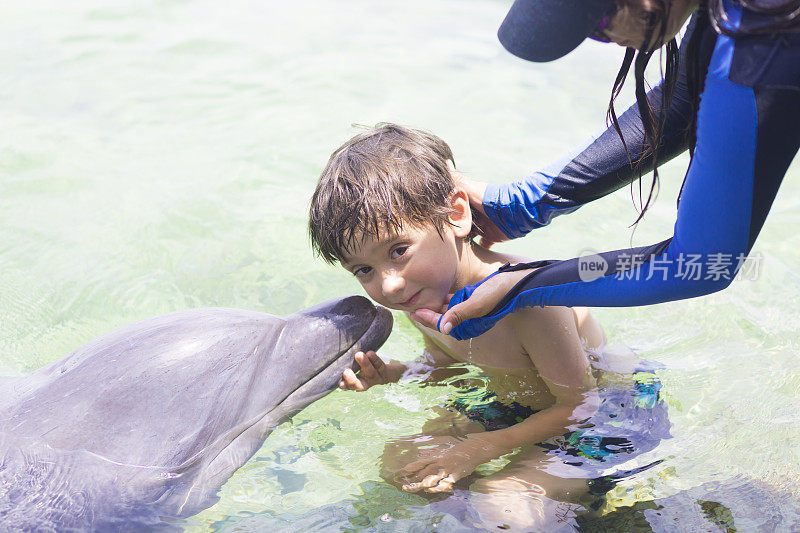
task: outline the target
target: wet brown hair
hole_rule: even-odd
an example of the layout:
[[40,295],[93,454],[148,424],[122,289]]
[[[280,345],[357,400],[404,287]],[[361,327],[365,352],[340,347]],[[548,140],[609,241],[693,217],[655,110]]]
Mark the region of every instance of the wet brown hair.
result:
[[440,138],[428,132],[388,123],[379,123],[373,128],[352,138],[334,151],[321,175],[311,201],[309,213],[309,231],[312,249],[326,261],[332,263],[340,260],[366,237],[377,238],[385,232],[397,232],[406,224],[416,228],[432,226],[440,233],[448,222],[450,211],[449,196],[455,185],[446,163],[454,158],[450,147]]

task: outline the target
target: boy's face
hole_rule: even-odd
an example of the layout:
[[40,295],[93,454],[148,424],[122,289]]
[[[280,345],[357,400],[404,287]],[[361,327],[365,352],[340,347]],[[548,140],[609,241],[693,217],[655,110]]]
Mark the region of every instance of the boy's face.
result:
[[445,303],[448,293],[452,291],[456,282],[459,260],[459,254],[455,235],[450,226],[446,225],[439,234],[433,226],[418,228],[406,226],[397,232],[384,232],[377,238],[367,237],[347,256],[341,259],[342,266],[354,274],[372,299],[385,307],[410,312],[420,308],[438,309]]

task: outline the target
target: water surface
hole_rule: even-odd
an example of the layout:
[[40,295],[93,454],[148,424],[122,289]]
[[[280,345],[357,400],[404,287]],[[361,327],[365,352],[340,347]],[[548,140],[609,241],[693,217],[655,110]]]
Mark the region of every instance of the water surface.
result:
[[[316,179],[332,149],[356,132],[350,124],[392,121],[432,130],[451,143],[458,167],[469,176],[499,182],[521,177],[584,140],[603,125],[607,98],[623,49],[591,43],[558,63],[532,66],[503,51],[494,35],[509,3],[490,0],[378,3],[363,0],[290,2],[179,0],[39,1],[0,4],[0,98],[4,126],[0,131],[0,374],[23,374],[61,357],[79,345],[118,326],[153,315],[196,306],[227,306],[285,314],[325,299],[361,291],[353,277],[312,257],[305,234],[305,213]],[[757,281],[737,281],[726,291],[700,299],[639,308],[596,310],[610,337],[667,366],[661,375],[670,406],[674,438],[661,447],[665,464],[614,489],[610,507],[669,497],[703,503],[706,516],[728,516],[737,529],[780,530],[800,521],[796,479],[800,472],[800,346],[796,333],[800,319],[800,166],[792,165],[754,251],[764,256]],[[452,526],[451,518],[437,514],[417,496],[401,493],[380,480],[377,464],[386,439],[418,431],[429,415],[428,407],[447,398],[446,388],[391,385],[361,394],[333,393],[273,433],[261,451],[224,486],[219,504],[179,524],[189,530],[339,529],[420,530]],[[684,156],[663,167],[661,196],[633,236],[628,226],[636,216],[627,188],[504,248],[539,258],[569,258],[586,249],[603,250],[661,241],[672,233],[677,192],[688,160]],[[422,350],[421,338],[401,317],[383,355],[411,361]]]

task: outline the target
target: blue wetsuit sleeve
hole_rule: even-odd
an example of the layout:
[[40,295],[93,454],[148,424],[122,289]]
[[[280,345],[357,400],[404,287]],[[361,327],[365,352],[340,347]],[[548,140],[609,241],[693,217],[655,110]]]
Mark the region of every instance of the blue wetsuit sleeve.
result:
[[[782,36],[770,46],[761,46],[754,40],[737,41],[724,35],[715,38],[698,111],[696,148],[681,193],[673,236],[655,245],[614,251],[563,261],[541,262],[486,316],[468,320],[454,328],[450,334],[459,339],[474,337],[486,331],[507,313],[529,306],[636,306],[700,296],[728,287],[743,264],[762,226],[782,180],[800,145],[800,33],[789,37]],[[451,301],[451,306],[467,298],[475,286],[460,290]],[[737,23],[737,12],[731,10],[729,17]],[[761,55],[761,60],[754,60],[753,54]]]
[[[563,158],[521,180],[506,184],[489,184],[484,194],[483,207],[488,217],[510,238],[520,237],[532,230],[548,224],[556,216],[572,212],[584,204],[604,196],[630,183],[639,175],[630,164],[641,159],[644,143],[644,133],[638,107],[634,104],[617,118],[625,140],[624,145],[612,125]],[[689,25],[682,41],[679,74],[674,94],[669,107],[662,112],[663,85],[659,84],[647,94],[653,109],[664,116],[664,133],[658,161],[666,162],[688,149],[687,130],[692,114],[692,105],[683,66],[686,46],[695,27],[694,19]],[[642,160],[639,168],[644,174],[652,169],[652,156]]]

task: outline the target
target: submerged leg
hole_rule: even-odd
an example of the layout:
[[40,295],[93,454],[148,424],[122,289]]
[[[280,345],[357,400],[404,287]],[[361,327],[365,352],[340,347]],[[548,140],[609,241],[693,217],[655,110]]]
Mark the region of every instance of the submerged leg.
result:
[[493,475],[478,480],[469,487],[474,492],[471,503],[483,526],[492,529],[499,528],[510,531],[520,531],[569,529],[575,525],[576,513],[586,510],[587,499],[591,498],[585,479],[578,477],[565,477],[569,475],[581,475],[579,469],[564,464],[563,477],[548,472],[558,460],[546,454],[545,450],[529,447],[513,457],[509,465]]
[[471,433],[484,432],[483,426],[471,420],[462,414],[439,406],[432,409],[438,416],[429,420],[423,425],[421,433],[392,439],[385,444],[384,450],[381,460],[381,476],[387,481],[397,486],[402,484],[396,478],[396,473],[419,455],[420,450],[426,446],[428,437],[441,437],[446,436],[462,438]]

